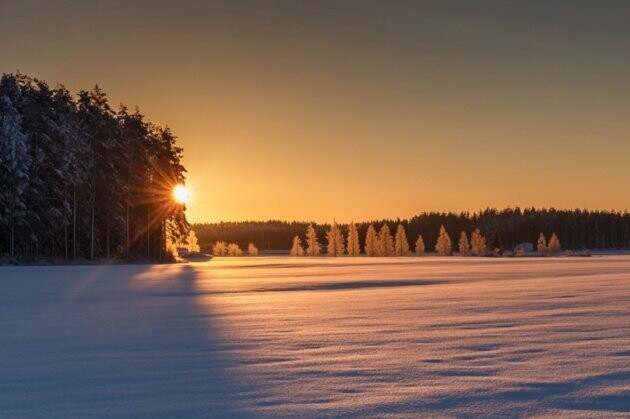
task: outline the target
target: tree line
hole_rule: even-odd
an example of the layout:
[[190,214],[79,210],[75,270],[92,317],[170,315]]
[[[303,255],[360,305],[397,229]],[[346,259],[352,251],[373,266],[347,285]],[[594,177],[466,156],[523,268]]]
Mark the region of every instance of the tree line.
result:
[[[520,243],[536,243],[541,232],[549,239],[555,232],[562,240],[564,249],[592,249],[630,248],[630,213],[617,211],[561,210],[557,209],[517,208],[507,208],[502,210],[488,209],[477,212],[448,213],[438,212],[426,212],[407,219],[387,219],[356,223],[356,228],[359,235],[359,247],[365,248],[366,233],[370,225],[387,225],[391,232],[396,230],[399,223],[403,226],[408,236],[414,238],[421,236],[426,240],[426,249],[434,249],[439,235],[440,227],[444,226],[450,237],[458,238],[461,231],[472,232],[478,229],[481,235],[487,239],[489,245],[502,250],[512,250]],[[212,244],[219,240],[236,243],[243,247],[250,243],[255,243],[262,251],[287,251],[296,235],[302,235],[311,224],[319,237],[324,237],[332,225],[306,222],[289,222],[273,220],[262,222],[253,221],[209,223],[194,224],[192,228],[196,231],[202,251],[211,252]],[[349,226],[341,223],[339,227],[346,236]]]
[[46,257],[72,260],[81,259],[111,258],[162,260],[167,257],[166,242],[184,237],[188,231],[183,205],[173,201],[172,192],[174,185],[184,182],[185,169],[181,163],[182,151],[170,129],[153,123],[144,117],[137,108],[132,113],[122,104],[116,112],[112,109],[104,92],[97,85],[91,91],[81,90],[75,98],[62,84],[51,88],[45,81],[19,74],[3,74],[0,84],[0,253],[19,259]]
[[[312,224],[306,228],[304,245],[300,236],[296,235],[292,241],[290,255],[298,257],[307,256],[318,256],[322,254],[329,256],[359,256],[364,252],[367,257],[411,256],[412,254],[405,228],[402,224],[398,224],[393,237],[388,225],[384,224],[377,230],[373,224],[369,225],[365,235],[363,252],[359,243],[359,233],[355,223],[349,223],[346,236],[334,221],[330,228],[326,233],[327,244],[323,247]],[[489,245],[479,229],[473,230],[470,241],[466,232],[461,230],[456,249],[445,227],[441,225],[434,249],[439,256],[452,256],[456,253],[461,256],[503,256],[503,249],[496,246],[500,243],[495,240]],[[541,232],[537,242],[537,251],[539,255],[551,255],[559,253],[562,249],[558,236],[553,232],[548,242]],[[414,252],[418,257],[425,254],[426,247],[423,236],[419,235],[415,241]],[[511,255],[518,256],[526,256],[525,248],[519,248]]]

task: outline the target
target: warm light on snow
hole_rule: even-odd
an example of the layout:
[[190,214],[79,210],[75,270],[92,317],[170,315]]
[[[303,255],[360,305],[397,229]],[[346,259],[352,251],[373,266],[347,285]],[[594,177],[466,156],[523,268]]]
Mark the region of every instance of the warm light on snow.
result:
[[296,258],[267,256],[260,258],[217,258],[206,264],[0,267],[0,328],[2,335],[0,349],[0,411],[4,416],[44,417],[51,412],[65,412],[65,416],[300,417],[346,416],[361,417],[621,417],[628,411],[630,256],[600,256],[589,258],[466,258],[462,257],[382,258]]
[[189,190],[186,186],[179,184],[180,185],[176,185],[173,191],[173,195],[176,201],[182,203],[188,203],[190,198],[190,195]]

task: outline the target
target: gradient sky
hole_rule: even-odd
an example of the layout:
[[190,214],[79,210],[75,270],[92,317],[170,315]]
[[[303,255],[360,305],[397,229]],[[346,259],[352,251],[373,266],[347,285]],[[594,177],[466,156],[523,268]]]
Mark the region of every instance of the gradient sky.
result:
[[151,120],[171,127],[183,146],[192,198],[187,216],[193,221],[260,219],[292,219],[320,221],[406,217],[427,210],[475,210],[489,206],[533,206],[630,210],[630,1],[380,1],[265,1],[55,1],[1,0],[0,5],[0,72],[19,71],[55,83],[63,83],[74,92],[98,83],[108,94],[112,104],[138,105]]

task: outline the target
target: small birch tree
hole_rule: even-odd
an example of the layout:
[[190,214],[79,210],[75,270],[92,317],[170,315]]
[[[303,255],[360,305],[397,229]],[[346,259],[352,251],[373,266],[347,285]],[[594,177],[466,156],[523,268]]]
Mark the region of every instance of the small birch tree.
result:
[[226,242],[222,241],[218,241],[213,245],[212,252],[214,256],[222,256],[226,255],[227,251],[227,246]]
[[227,247],[227,253],[228,255],[233,257],[237,257],[242,255],[242,250],[241,250],[239,245],[235,243],[230,243]]
[[415,248],[415,253],[419,256],[423,256],[425,252],[425,246],[424,241],[422,235],[419,235],[417,241],[416,239]]
[[458,246],[459,254],[463,256],[467,256],[469,254],[470,250],[470,246],[469,241],[467,235],[465,231],[462,231],[459,239]]
[[436,252],[442,256],[448,256],[452,255],[452,242],[444,226],[445,225],[441,225],[439,234],[435,248]]
[[354,257],[359,256],[360,252],[359,238],[359,234],[355,223],[351,222],[348,229],[347,239],[346,241],[347,247],[347,251],[348,255]]
[[251,256],[258,256],[259,252],[258,248],[252,243],[249,243],[248,248],[248,255]]
[[378,244],[379,240],[375,229],[373,225],[370,225],[366,233],[365,244],[365,252],[367,256],[373,257],[378,255],[378,249],[379,245]]
[[410,253],[409,248],[409,244],[407,239],[406,232],[403,225],[399,224],[396,231],[394,249],[395,255],[400,256],[409,256]]
[[292,256],[299,257],[304,256],[304,248],[302,247],[301,240],[298,236],[294,236],[292,246],[290,254]]
[[317,234],[312,224],[308,226],[306,234],[306,245],[307,243],[306,254],[308,256],[317,256],[320,254],[321,248],[317,238]]

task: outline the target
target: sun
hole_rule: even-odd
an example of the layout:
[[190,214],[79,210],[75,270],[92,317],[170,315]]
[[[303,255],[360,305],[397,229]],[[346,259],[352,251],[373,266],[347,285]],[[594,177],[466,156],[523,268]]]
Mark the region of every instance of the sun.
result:
[[188,203],[190,196],[189,190],[186,186],[179,184],[174,187],[173,192],[173,196],[176,201],[180,203]]

